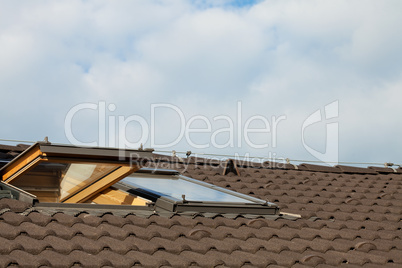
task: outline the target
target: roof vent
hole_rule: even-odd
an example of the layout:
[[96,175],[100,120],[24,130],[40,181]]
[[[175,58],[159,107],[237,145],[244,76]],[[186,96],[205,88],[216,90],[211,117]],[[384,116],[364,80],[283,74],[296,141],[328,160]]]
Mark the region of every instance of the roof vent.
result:
[[226,175],[230,172],[232,172],[239,177],[240,173],[238,169],[237,166],[233,160],[229,159],[225,162],[225,164],[224,169],[222,173],[222,175]]

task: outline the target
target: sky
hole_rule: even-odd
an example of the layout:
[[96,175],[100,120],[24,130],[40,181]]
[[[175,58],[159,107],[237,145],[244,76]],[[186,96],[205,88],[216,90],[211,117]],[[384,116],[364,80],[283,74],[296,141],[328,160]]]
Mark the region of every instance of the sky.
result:
[[402,110],[402,37],[400,33],[402,2],[398,0],[376,1],[305,1],[301,0],[231,1],[77,1],[0,1],[0,139],[38,141],[47,136],[51,142],[98,146],[130,148],[151,147],[157,150],[227,155],[254,156],[269,158],[308,161],[320,161],[324,163],[350,162],[402,164],[401,118]]

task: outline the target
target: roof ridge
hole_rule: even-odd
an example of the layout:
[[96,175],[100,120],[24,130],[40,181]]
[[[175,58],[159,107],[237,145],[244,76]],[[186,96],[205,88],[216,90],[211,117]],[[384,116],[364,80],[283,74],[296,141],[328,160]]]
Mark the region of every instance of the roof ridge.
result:
[[[393,173],[402,174],[402,167],[394,168],[391,166],[373,166],[361,167],[350,165],[339,164],[334,166],[323,165],[311,164],[306,161],[308,163],[300,163],[298,166],[289,162],[283,163],[276,161],[267,161],[259,162],[246,159],[238,159],[231,157],[226,157],[221,159],[204,157],[196,155],[197,156],[192,156],[188,155],[186,158],[158,153],[153,153],[153,158],[149,161],[153,163],[158,163],[162,162],[182,164],[187,165],[191,164],[212,166],[224,168],[228,161],[233,161],[235,167],[246,168],[258,168],[292,170],[296,170],[317,172],[336,173],[363,174],[388,174]],[[0,153],[6,154],[2,157],[0,154],[0,158],[8,161],[22,152],[30,146],[26,144],[8,145],[0,144]]]
[[402,168],[400,167],[396,169],[391,167],[381,167],[373,166],[361,167],[350,165],[337,165],[333,166],[312,164],[308,163],[302,163],[298,165],[293,164],[270,161],[259,162],[229,158],[222,160],[197,156],[192,156],[185,158],[159,154],[153,154],[156,156],[154,161],[150,161],[154,163],[165,162],[172,164],[195,165],[213,166],[222,168],[226,166],[228,161],[232,161],[236,167],[245,168],[257,168],[291,170],[310,171],[314,172],[337,173],[360,174],[386,174],[393,173],[402,174]]

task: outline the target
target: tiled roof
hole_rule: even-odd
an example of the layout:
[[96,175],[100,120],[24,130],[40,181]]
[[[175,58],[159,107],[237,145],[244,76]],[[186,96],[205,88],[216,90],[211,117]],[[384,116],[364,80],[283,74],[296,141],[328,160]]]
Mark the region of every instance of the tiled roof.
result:
[[[96,266],[130,267],[134,265],[156,267],[164,266],[187,267],[192,265],[206,267],[224,266],[235,267],[265,267],[269,265],[288,266],[306,266],[351,264],[357,266],[368,264],[376,266],[385,265],[398,267],[402,266],[402,178],[401,169],[381,168],[358,168],[343,166],[331,167],[303,164],[296,167],[289,165],[279,168],[258,167],[256,163],[238,163],[234,161],[230,164],[194,158],[184,159],[159,156],[158,167],[178,170],[187,176],[259,198],[277,203],[282,211],[301,215],[301,219],[291,220],[278,217],[274,219],[250,218],[237,215],[232,218],[217,214],[205,214],[161,215],[124,211],[100,211],[96,213],[86,210],[58,210],[32,207],[22,202],[4,198],[0,200],[0,267],[11,265],[30,266]],[[0,152],[9,155],[15,154],[13,148],[0,147]]]

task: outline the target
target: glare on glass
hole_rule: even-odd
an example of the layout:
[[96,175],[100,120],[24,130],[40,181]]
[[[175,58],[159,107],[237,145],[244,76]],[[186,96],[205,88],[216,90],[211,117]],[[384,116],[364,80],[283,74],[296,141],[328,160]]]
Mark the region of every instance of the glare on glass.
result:
[[224,202],[249,203],[255,203],[246,199],[208,187],[182,179],[176,176],[164,176],[164,178],[159,177],[131,175],[121,181],[126,184],[155,193],[162,196],[169,196],[177,199],[182,200],[182,195],[185,195],[185,199],[189,201]]
[[117,168],[117,165],[108,164],[70,164],[63,177],[60,184],[60,194],[61,192],[60,200],[79,190],[97,180],[111,172]]

